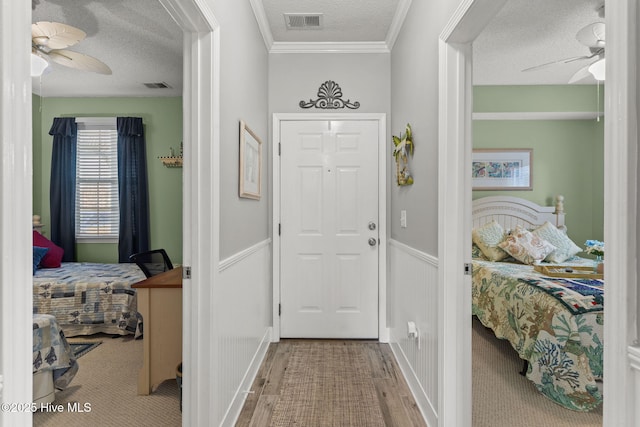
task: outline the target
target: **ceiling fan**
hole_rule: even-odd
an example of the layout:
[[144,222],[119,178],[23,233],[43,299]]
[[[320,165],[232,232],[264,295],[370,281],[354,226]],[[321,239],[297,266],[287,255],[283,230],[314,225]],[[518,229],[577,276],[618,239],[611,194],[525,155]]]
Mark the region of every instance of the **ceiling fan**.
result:
[[86,33],[79,29],[63,23],[42,21],[32,24],[32,53],[31,57],[32,71],[32,76],[38,76],[42,74],[49,64],[49,60],[64,66],[80,70],[94,72],[107,75],[113,74],[111,70],[106,64],[99,60],[90,56],[69,50],[64,48],[74,45],[86,37]]
[[586,26],[577,32],[576,38],[580,43],[589,48],[590,54],[567,58],[538,65],[522,70],[524,72],[532,71],[556,64],[564,64],[578,61],[589,60],[593,60],[587,65],[581,68],[569,79],[568,83],[575,83],[592,75],[598,81],[604,81],[605,61],[605,26],[604,22],[595,22]]

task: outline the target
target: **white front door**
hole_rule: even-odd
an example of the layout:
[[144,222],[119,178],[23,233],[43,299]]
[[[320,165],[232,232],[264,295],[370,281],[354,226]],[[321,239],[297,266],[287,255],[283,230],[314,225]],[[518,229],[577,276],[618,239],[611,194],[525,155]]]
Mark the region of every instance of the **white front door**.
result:
[[281,218],[281,303],[280,336],[286,338],[378,338],[378,332],[378,150],[378,122],[370,120],[281,121]]

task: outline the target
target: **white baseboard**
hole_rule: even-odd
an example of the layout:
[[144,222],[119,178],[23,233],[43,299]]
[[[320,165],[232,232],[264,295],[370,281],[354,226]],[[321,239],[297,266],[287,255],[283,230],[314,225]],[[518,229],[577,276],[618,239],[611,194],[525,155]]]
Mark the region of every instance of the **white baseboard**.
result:
[[254,381],[261,365],[264,359],[271,341],[272,328],[270,326],[266,331],[257,350],[233,399],[220,425],[223,426],[233,427],[236,423]]
[[392,342],[390,345],[398,365],[410,389],[418,407],[425,421],[428,426],[437,426],[438,424],[437,413],[432,404],[429,400],[426,393],[422,387],[419,380],[404,353],[400,345]]

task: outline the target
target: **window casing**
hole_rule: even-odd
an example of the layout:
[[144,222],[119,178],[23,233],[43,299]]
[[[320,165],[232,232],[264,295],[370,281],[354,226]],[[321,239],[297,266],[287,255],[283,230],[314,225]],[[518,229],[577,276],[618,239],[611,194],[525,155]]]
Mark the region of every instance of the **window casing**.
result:
[[118,182],[117,139],[116,118],[78,118],[78,127],[76,169],[76,241],[86,243],[117,243],[119,234],[119,205]]

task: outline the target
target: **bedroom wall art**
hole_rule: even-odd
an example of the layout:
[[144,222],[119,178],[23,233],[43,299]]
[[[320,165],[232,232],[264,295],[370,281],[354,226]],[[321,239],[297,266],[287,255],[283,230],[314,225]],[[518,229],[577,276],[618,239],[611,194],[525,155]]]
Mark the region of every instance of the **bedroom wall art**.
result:
[[314,100],[310,99],[308,102],[301,100],[299,104],[300,107],[306,109],[313,107],[323,109],[341,109],[343,108],[356,109],[360,107],[360,102],[351,102],[348,98],[345,102],[342,98],[343,94],[339,84],[331,80],[328,80],[321,84],[317,93],[318,99]]
[[262,142],[258,136],[248,127],[244,121],[240,121],[240,157],[239,180],[239,196],[243,198],[247,198],[259,200],[261,196],[261,176],[262,154]]
[[474,149],[472,155],[472,184],[474,190],[532,190],[532,149]]
[[415,182],[408,168],[408,156],[413,154],[414,148],[412,131],[410,124],[407,124],[404,135],[402,132],[399,136],[392,136],[394,146],[393,153],[396,163],[396,178],[398,186],[404,186],[411,185]]

